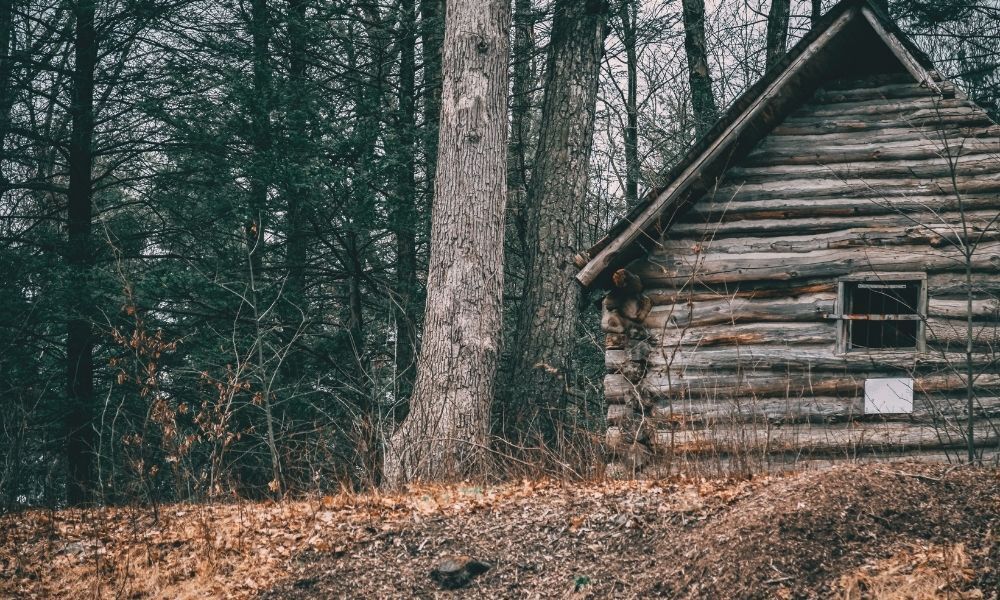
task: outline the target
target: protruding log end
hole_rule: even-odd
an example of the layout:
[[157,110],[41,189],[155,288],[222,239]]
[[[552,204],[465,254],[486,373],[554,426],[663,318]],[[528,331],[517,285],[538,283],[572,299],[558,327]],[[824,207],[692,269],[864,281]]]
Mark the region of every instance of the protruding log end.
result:
[[613,284],[618,289],[628,293],[637,294],[641,292],[643,288],[641,279],[636,275],[623,268],[617,270],[612,277]]
[[578,269],[582,269],[590,262],[591,258],[588,252],[584,251],[579,253],[575,255],[574,260],[574,264]]

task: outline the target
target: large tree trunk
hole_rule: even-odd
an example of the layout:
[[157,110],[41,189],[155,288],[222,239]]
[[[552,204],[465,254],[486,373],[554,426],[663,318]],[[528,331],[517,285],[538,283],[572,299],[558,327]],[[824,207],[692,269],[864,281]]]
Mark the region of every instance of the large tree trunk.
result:
[[[15,0],[8,0],[0,5],[0,163],[4,163],[5,157],[6,139],[10,131],[12,106],[13,102],[13,86],[14,61],[12,55],[15,46],[13,33]],[[0,169],[0,201],[7,190],[7,181]]]
[[[516,315],[526,294],[527,279],[525,275],[528,252],[527,224],[528,220],[526,201],[528,183],[534,155],[535,142],[533,133],[536,123],[533,109],[535,90],[538,85],[535,58],[535,17],[532,7],[532,0],[514,0],[513,25],[514,30],[511,57],[512,72],[511,91],[511,123],[508,153],[508,199],[505,224],[505,315]],[[509,416],[516,414],[517,400],[500,395],[494,405],[494,417],[499,423],[498,433],[509,438],[515,437],[517,424]],[[507,365],[512,355],[506,355]],[[505,332],[508,326],[505,320]]]
[[506,197],[507,106],[510,9],[509,0],[452,0],[447,7],[443,65],[444,78],[435,197],[432,216],[431,245],[424,327],[417,378],[408,417],[393,435],[386,453],[384,478],[391,485],[417,479],[443,479],[459,477],[484,466],[491,403],[499,354],[503,280],[503,226]]
[[245,235],[252,277],[257,278],[262,276],[265,237],[269,176],[272,166],[269,161],[272,144],[272,131],[270,118],[273,74],[270,61],[270,49],[272,26],[267,0],[251,0],[250,24],[253,52],[253,96],[250,101],[250,136],[253,155],[249,186],[248,214],[245,229]]
[[696,132],[700,135],[712,127],[717,118],[717,109],[712,90],[712,80],[707,58],[704,26],[705,16],[704,0],[681,0],[685,34],[685,48],[687,56],[688,70]]
[[306,0],[289,0],[286,27],[288,50],[288,80],[286,92],[288,131],[285,142],[287,165],[282,171],[281,188],[285,203],[285,269],[286,281],[279,311],[282,319],[282,342],[290,347],[281,365],[284,386],[283,395],[286,400],[299,397],[296,389],[307,371],[301,346],[304,322],[309,318],[310,309],[307,297],[307,267],[309,239],[307,211],[316,205],[315,180],[310,177],[310,162],[312,145],[309,124],[314,118],[309,87],[307,83],[310,40],[310,30],[307,24]]
[[[291,168],[286,171],[284,186],[287,207],[285,260],[287,276],[286,299],[293,308],[287,312],[288,326],[295,330],[295,319],[299,318],[299,311],[307,312],[305,296],[307,251],[305,211],[313,196],[308,171],[310,139],[308,127],[310,112],[309,92],[306,86],[309,39],[306,17],[306,0],[289,0],[287,30],[289,53],[289,89],[288,98],[289,144]],[[296,373],[296,364],[289,366]]]
[[416,162],[415,56],[416,40],[416,13],[414,0],[401,0],[399,7],[399,43],[400,53],[398,94],[396,195],[391,210],[392,228],[396,243],[395,326],[396,337],[395,362],[397,397],[408,397],[411,392],[415,369],[413,364],[415,340],[417,281],[416,265],[417,196],[415,176]]
[[[513,239],[512,248],[519,259],[525,255],[525,199],[528,177],[528,168],[533,156],[531,138],[532,123],[531,112],[535,76],[533,59],[534,49],[534,19],[531,0],[515,0],[513,20],[514,32],[514,43],[512,51],[511,130],[508,157],[508,216],[506,230]],[[512,252],[508,249],[507,260],[508,268],[512,267]]]
[[[420,0],[419,8],[421,19],[420,32],[422,52],[423,122],[422,133],[423,137],[422,141],[425,158],[427,200],[425,204],[429,211],[434,189],[437,161],[442,82],[441,71],[444,34],[445,0]],[[422,225],[426,226],[427,222],[423,220]]]
[[640,168],[638,154],[638,144],[637,69],[637,16],[638,0],[624,0],[620,6],[619,14],[622,30],[622,39],[626,53],[627,85],[625,102],[626,114],[626,125],[624,131],[624,146],[626,166],[625,196],[627,206],[631,208],[638,203],[638,188]]
[[608,6],[603,2],[581,2],[577,0],[557,0],[550,44],[538,150],[527,197],[528,249],[525,295],[522,300],[511,368],[507,374],[508,402],[520,404],[518,427],[529,434],[539,432],[551,445],[566,405],[570,368],[570,356],[574,345],[580,290],[573,280],[576,270],[571,259],[577,248],[587,189],[588,171],[594,126],[595,107]]
[[770,69],[774,65],[781,60],[785,53],[789,26],[790,0],[772,0],[767,22],[766,43],[766,68]]
[[339,350],[347,355],[341,360],[348,397],[355,410],[357,436],[355,440],[355,484],[366,486],[377,482],[380,478],[382,434],[371,382],[366,325],[364,318],[362,285],[366,277],[367,247],[371,238],[371,228],[376,219],[374,212],[377,183],[378,149],[387,89],[387,69],[392,59],[392,40],[382,8],[376,3],[358,4],[363,30],[363,36],[352,30],[348,56],[350,71],[367,73],[366,77],[357,79],[354,86],[354,138],[351,143],[356,149],[354,171],[351,178],[351,199],[350,218],[341,237],[344,248],[342,266],[347,278],[345,303],[343,308],[346,337]]
[[[268,219],[268,191],[274,180],[272,160],[273,135],[271,120],[273,93],[273,72],[270,53],[273,25],[267,0],[252,0],[249,25],[252,43],[253,96],[250,100],[250,141],[252,156],[250,161],[248,211],[244,234],[249,260],[249,279],[250,299],[258,327],[257,336],[264,335],[259,328],[263,301],[261,294]],[[264,393],[262,402],[265,421],[265,441],[270,457],[271,477],[270,488],[278,496],[284,488],[282,469],[276,439],[275,425],[270,393]],[[268,390],[268,378],[265,372],[264,339],[257,339],[257,363],[259,385],[262,390]]]
[[89,287],[94,261],[94,251],[91,237],[92,219],[92,192],[93,148],[95,121],[94,110],[94,89],[98,50],[95,22],[95,0],[78,0],[74,6],[76,24],[74,44],[75,59],[70,110],[72,125],[69,154],[68,227],[68,245],[66,259],[70,268],[72,280],[69,291],[67,351],[69,408],[66,412],[66,444],[68,475],[67,500],[72,506],[91,502],[95,488],[95,455],[93,355],[94,339],[91,320],[93,301]]
[[371,386],[368,381],[369,374],[363,305],[362,282],[364,278],[364,253],[359,247],[359,234],[368,234],[362,230],[358,232],[349,231],[344,234],[345,253],[349,262],[347,266],[346,294],[342,318],[347,336],[345,342],[348,355],[344,365],[344,379],[351,394],[358,417],[356,422],[357,436],[355,440],[356,464],[355,483],[359,488],[377,484],[381,468],[380,435],[376,410],[372,397]]

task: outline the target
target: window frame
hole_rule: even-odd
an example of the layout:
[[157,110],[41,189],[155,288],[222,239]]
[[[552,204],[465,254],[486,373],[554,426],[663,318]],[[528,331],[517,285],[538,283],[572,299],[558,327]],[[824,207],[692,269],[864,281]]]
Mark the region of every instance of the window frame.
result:
[[[918,354],[927,352],[926,338],[927,305],[928,293],[926,272],[869,272],[845,275],[837,278],[837,295],[835,307],[836,314],[831,316],[837,320],[836,343],[836,354],[858,353],[863,354],[889,353],[900,354]],[[918,293],[917,320],[916,347],[896,348],[851,348],[849,331],[850,323],[853,319],[846,318],[847,292],[847,284],[865,282],[890,283],[896,281],[918,282],[920,286]]]

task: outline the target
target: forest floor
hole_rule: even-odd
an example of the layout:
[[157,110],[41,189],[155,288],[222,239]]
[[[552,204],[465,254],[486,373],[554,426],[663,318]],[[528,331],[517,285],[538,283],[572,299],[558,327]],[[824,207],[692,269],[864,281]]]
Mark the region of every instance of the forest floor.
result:
[[[398,495],[338,495],[297,502],[212,504],[20,513],[0,517],[0,597],[5,598],[357,598],[650,598],[908,598],[995,599],[1000,597],[1000,471],[904,463],[853,465],[745,480],[675,479],[664,481],[610,481],[581,484],[526,482],[484,489],[476,486],[417,487]],[[487,570],[468,581],[431,576],[447,557]],[[464,585],[448,592],[441,584]]]

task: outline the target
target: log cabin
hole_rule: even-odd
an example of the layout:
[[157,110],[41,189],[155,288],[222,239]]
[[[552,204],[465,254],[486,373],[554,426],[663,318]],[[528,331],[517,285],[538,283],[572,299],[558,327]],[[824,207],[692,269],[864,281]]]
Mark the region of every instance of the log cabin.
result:
[[1000,273],[1000,130],[988,114],[937,73],[931,61],[874,2],[846,0],[835,7],[725,113],[650,193],[596,245],[576,257],[578,284],[603,291],[602,326],[606,342],[607,443],[615,470],[652,470],[689,456],[787,461],[906,456],[961,458],[996,456],[1000,438],[1000,371],[997,356]]

